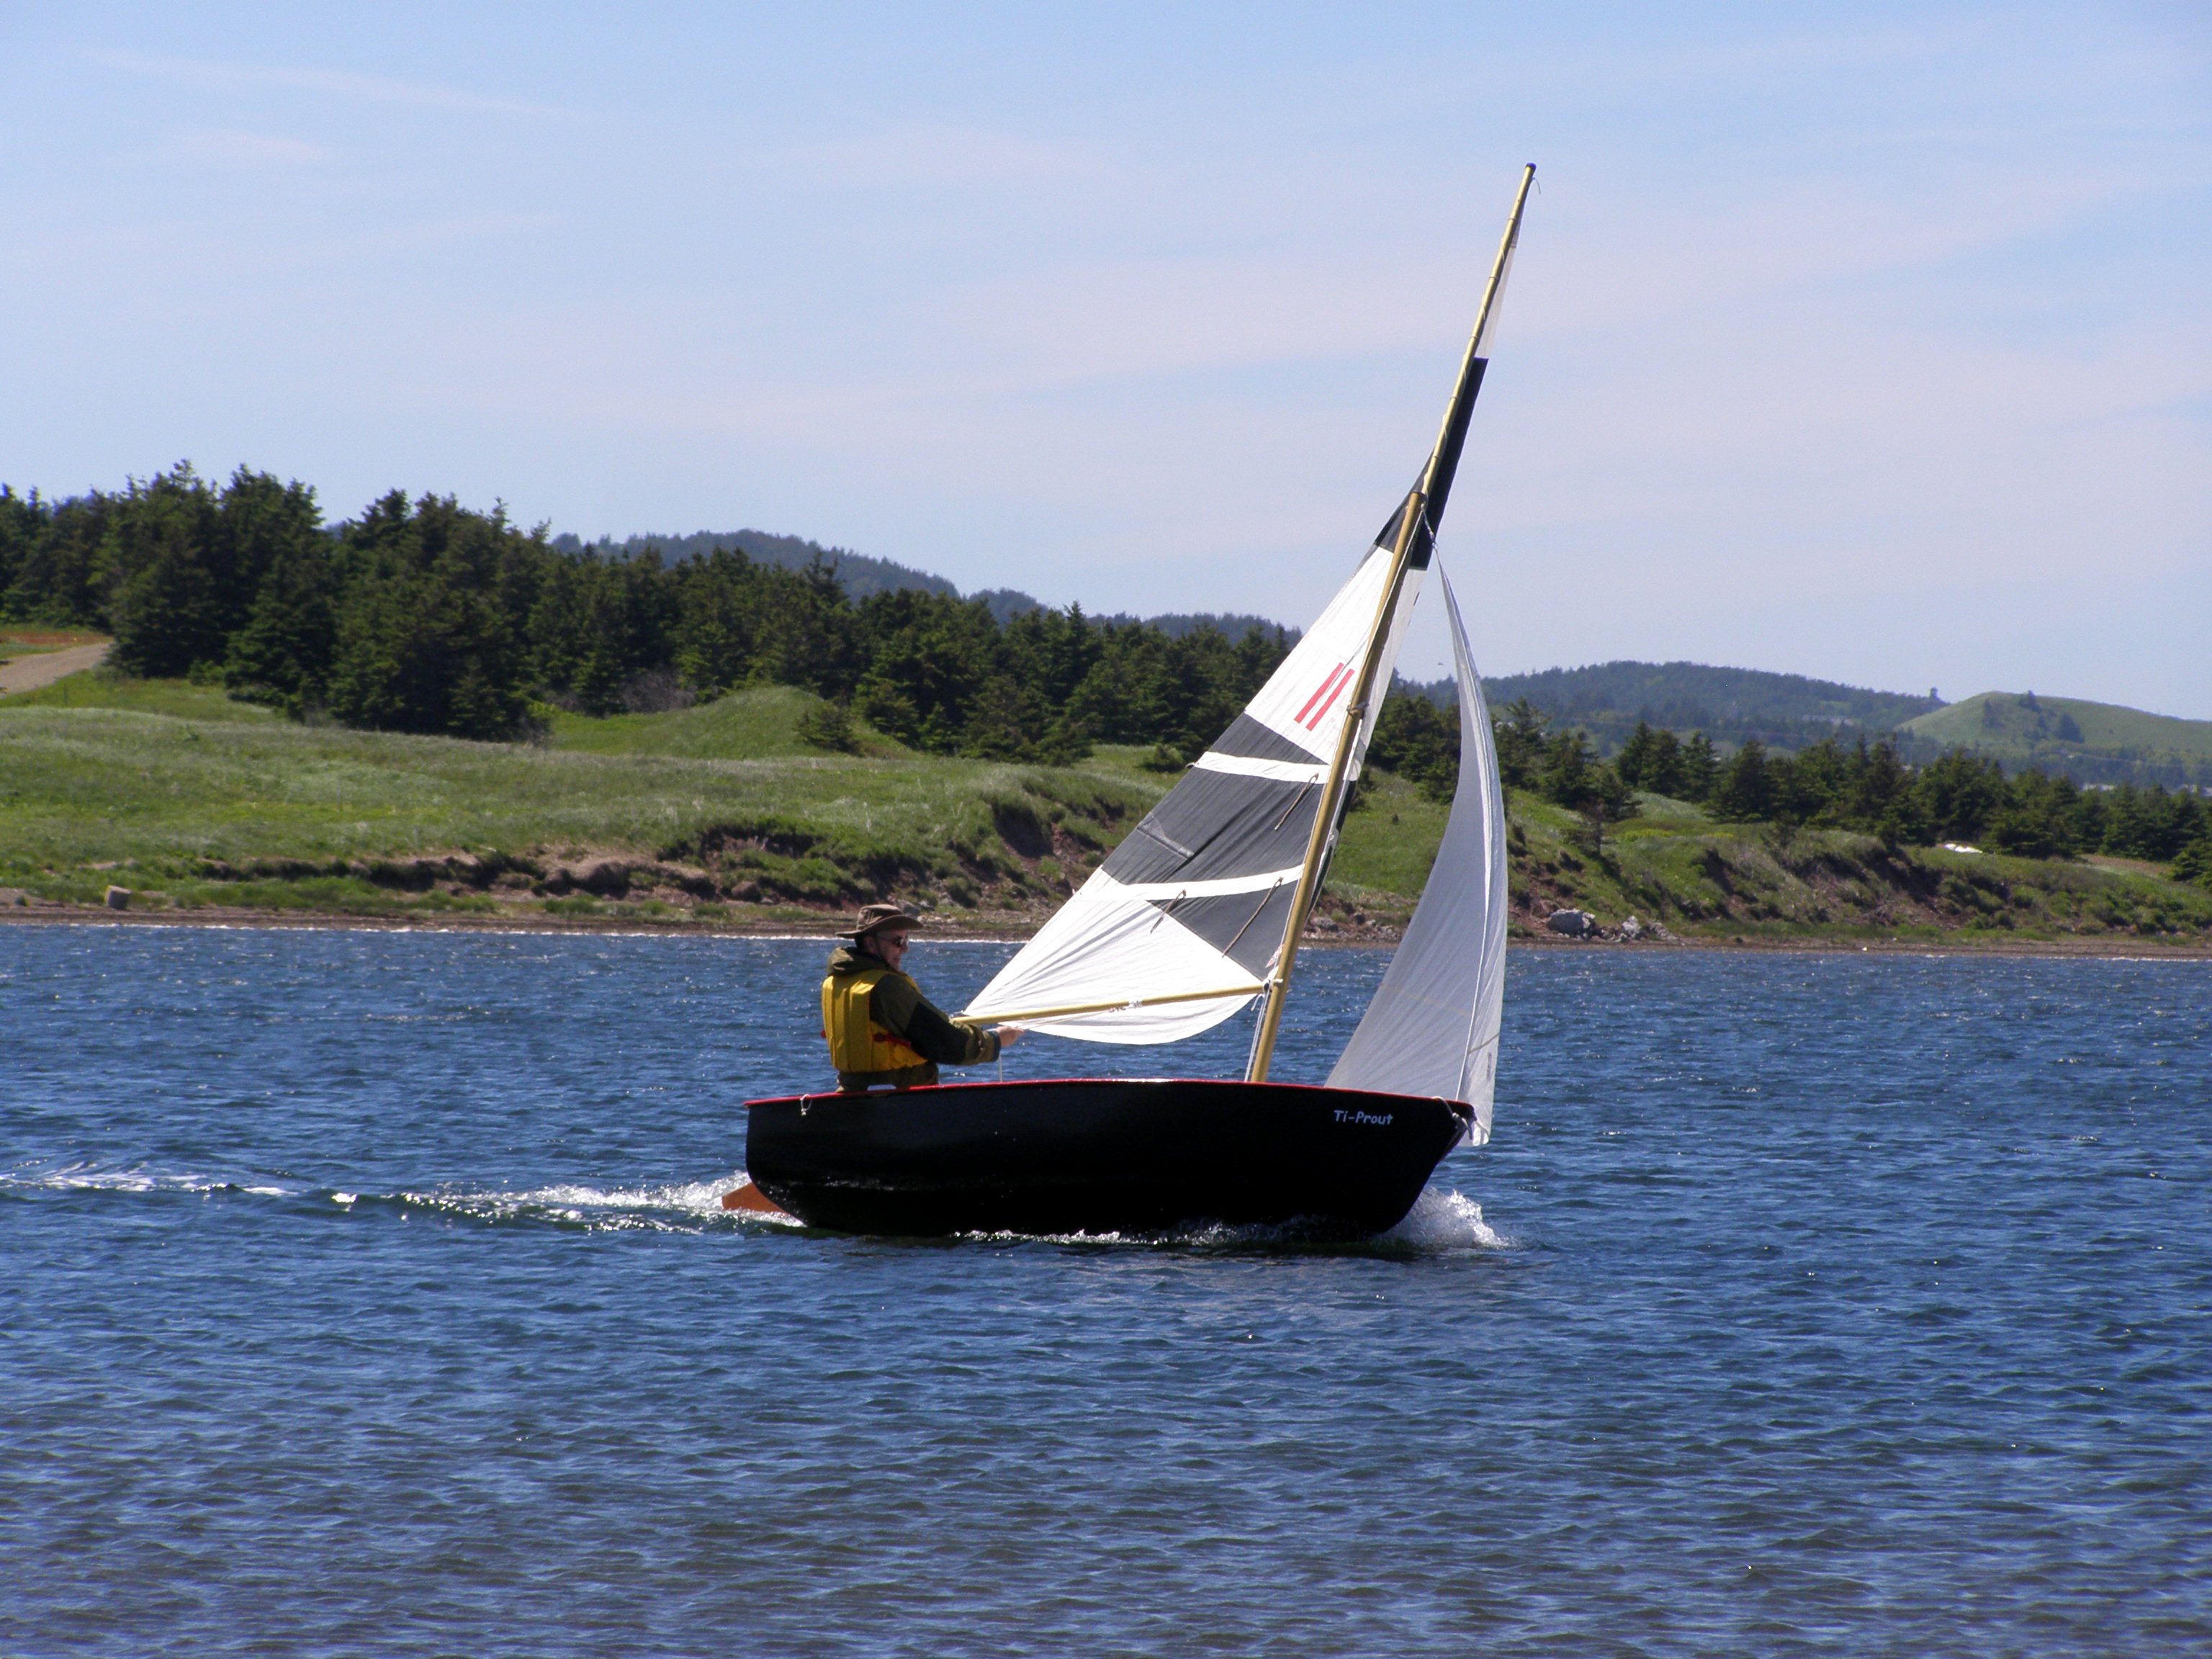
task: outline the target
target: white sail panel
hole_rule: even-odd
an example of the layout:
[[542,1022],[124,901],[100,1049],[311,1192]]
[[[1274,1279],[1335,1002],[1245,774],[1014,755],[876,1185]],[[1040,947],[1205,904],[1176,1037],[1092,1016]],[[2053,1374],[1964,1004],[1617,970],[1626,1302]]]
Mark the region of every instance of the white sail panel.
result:
[[[1110,1000],[1144,998],[1140,1004],[1066,1016],[1023,1019],[1031,1030],[1081,1039],[1129,1044],[1158,1043],[1196,1035],[1239,1012],[1261,988],[1252,975],[1152,902],[1157,896],[1143,887],[1125,887],[1102,872],[1095,874],[969,1006],[968,1017],[991,1020],[1021,1019],[1027,1010],[1075,1007]],[[1267,892],[1247,890],[1242,902],[1255,910]]]
[[[1360,567],[1247,708],[1247,718],[1299,747],[1323,767],[1333,758],[1393,564],[1393,548],[1380,543],[1370,549]],[[1401,618],[1410,610],[1419,573],[1409,571],[1396,615]],[[1376,686],[1387,690],[1391,665],[1386,661],[1380,666]]]
[[1376,995],[1328,1079],[1330,1086],[1449,1098],[1469,1103],[1477,1111],[1472,1141],[1480,1146],[1489,1137],[1502,1007],[1508,913],[1507,860],[1504,805],[1489,716],[1449,580],[1442,591],[1453,640],[1462,734],[1459,782],[1445,832],[1419,904]]
[[[1234,1015],[1273,973],[1328,768],[1340,739],[1393,565],[1390,548],[1372,548],[1349,581],[1242,714],[1050,921],[971,1002],[963,1017],[977,1021],[1013,1020],[1055,1035],[1129,1043],[1162,1042],[1195,1034]],[[1409,574],[1376,685],[1385,688],[1413,574]],[[1353,775],[1382,701],[1377,695],[1355,741]],[[1085,1009],[1047,1018],[1032,1011]]]

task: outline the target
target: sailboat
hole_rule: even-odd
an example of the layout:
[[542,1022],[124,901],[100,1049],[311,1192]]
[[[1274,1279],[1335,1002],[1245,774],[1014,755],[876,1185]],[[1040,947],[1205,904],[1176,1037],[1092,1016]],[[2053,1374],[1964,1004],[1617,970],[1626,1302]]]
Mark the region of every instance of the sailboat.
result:
[[954,1084],[898,1091],[811,1095],[750,1102],[745,1168],[757,1193],[809,1225],[872,1234],[1158,1232],[1202,1224],[1284,1225],[1336,1237],[1381,1233],[1403,1219],[1444,1155],[1490,1136],[1504,981],[1508,882],[1503,802],[1487,712],[1451,586],[1438,574],[1454,650],[1462,746],[1458,787],[1431,876],[1371,1002],[1322,1086],[1268,1079],[1302,937],[1319,895],[1452,487],[1535,169],[1524,169],[1437,441],[1420,475],[1341,589],[1243,712],[958,1017],[966,1024],[1022,1025],[1047,1036],[1125,1044],[1162,1044],[1201,1033],[1259,1005],[1243,1079],[1097,1078]]

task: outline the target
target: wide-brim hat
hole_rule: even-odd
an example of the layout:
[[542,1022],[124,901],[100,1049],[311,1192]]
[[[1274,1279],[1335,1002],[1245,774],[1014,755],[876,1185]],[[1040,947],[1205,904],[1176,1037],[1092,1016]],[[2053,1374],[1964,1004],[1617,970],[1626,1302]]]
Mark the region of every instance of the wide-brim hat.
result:
[[859,912],[856,927],[841,933],[839,936],[857,941],[863,938],[888,927],[896,927],[910,929],[922,925],[921,920],[899,905],[892,903],[873,903],[863,907]]

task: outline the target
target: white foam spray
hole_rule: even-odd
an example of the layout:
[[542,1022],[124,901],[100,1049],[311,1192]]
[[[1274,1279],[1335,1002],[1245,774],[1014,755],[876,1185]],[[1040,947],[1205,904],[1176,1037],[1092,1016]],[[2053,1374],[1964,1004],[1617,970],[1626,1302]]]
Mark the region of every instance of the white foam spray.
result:
[[1394,1228],[1381,1237],[1386,1242],[1410,1245],[1424,1250],[1504,1249],[1510,1248],[1510,1240],[1486,1224],[1480,1204],[1459,1193],[1425,1186],[1409,1213]]
[[0,1169],[0,1189],[245,1196],[298,1200],[320,1197],[343,1210],[385,1205],[487,1221],[532,1220],[569,1224],[613,1231],[645,1227],[696,1231],[702,1223],[777,1226],[798,1224],[787,1217],[722,1209],[721,1196],[745,1182],[744,1172],[700,1182],[610,1189],[569,1182],[527,1190],[439,1188],[380,1192],[269,1184],[265,1180],[234,1180],[208,1173],[80,1162]]
[[248,1185],[206,1174],[150,1170],[143,1165],[112,1166],[80,1163],[47,1166],[21,1166],[0,1171],[0,1188],[56,1191],[107,1191],[123,1193],[188,1193],[205,1194],[242,1192],[262,1196],[295,1197],[307,1189],[267,1185]]
[[596,1230],[653,1229],[694,1231],[704,1222],[791,1226],[798,1224],[792,1218],[722,1208],[722,1194],[744,1184],[746,1178],[742,1170],[726,1177],[650,1187],[605,1188],[567,1183],[526,1190],[466,1190],[404,1191],[392,1196],[400,1204],[487,1220],[531,1220],[578,1224]]

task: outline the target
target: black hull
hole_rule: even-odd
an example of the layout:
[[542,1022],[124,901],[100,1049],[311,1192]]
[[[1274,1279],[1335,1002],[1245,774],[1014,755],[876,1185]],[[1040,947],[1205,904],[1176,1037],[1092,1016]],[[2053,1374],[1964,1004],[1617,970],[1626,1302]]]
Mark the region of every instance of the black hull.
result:
[[832,1094],[750,1102],[746,1174],[776,1204],[810,1225],[851,1232],[910,1237],[999,1231],[1034,1234],[1165,1231],[1201,1224],[1294,1224],[1333,1236],[1364,1236],[1388,1230],[1403,1218],[1471,1118],[1468,1107],[1437,1099],[1241,1081],[1081,1079],[953,1085],[866,1095]]

